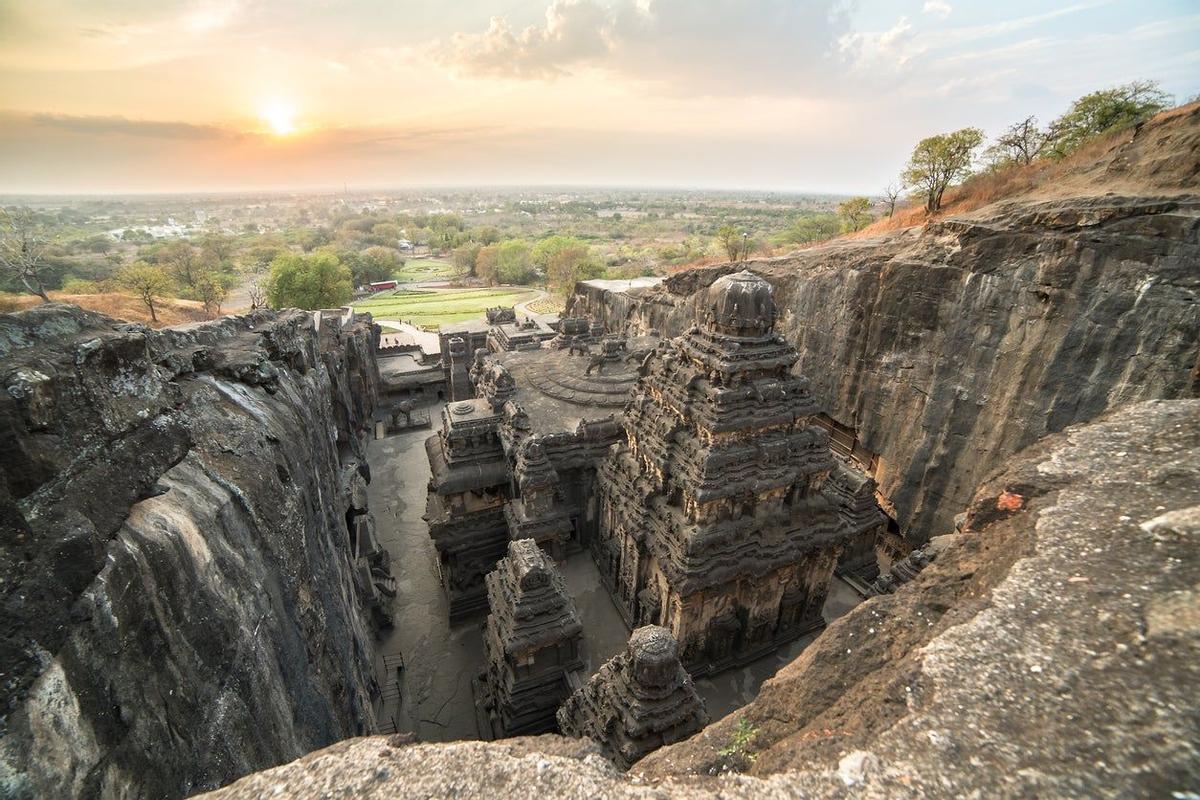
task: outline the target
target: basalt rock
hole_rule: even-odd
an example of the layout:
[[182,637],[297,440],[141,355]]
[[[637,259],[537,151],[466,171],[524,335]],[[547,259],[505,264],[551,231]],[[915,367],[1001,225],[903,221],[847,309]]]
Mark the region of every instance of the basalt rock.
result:
[[324,320],[306,312],[265,312],[155,331],[63,305],[51,305],[0,317],[0,586],[4,623],[0,636],[5,702],[0,753],[0,796],[121,796],[176,797],[213,787],[371,727],[372,636],[363,611],[375,587],[363,584],[358,565],[373,557],[364,493],[355,489],[367,479],[361,435],[371,424],[377,382],[374,351],[377,332],[368,320]]

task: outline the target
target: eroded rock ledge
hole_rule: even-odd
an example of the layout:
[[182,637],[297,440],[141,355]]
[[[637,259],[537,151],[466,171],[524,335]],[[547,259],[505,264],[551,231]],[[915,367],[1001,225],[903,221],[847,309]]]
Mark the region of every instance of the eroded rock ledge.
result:
[[374,329],[368,320],[325,319],[319,327],[306,311],[268,312],[155,331],[68,306],[50,305],[0,318],[0,583],[4,622],[0,637],[5,703],[0,742],[0,796],[183,796],[370,729],[373,641],[362,608],[362,577],[349,556],[348,512],[366,475],[361,433],[371,422],[378,382]]
[[393,746],[383,737],[353,740],[235,783],[214,797],[435,796],[484,797],[749,797],[1092,796],[1162,796],[1193,789],[1200,770],[1200,707],[1194,691],[1200,676],[1200,399],[1127,405],[1092,423],[1046,438],[1014,459],[975,493],[963,532],[943,544],[937,560],[892,595],[874,597],[831,625],[803,655],[766,684],[756,701],[685,742],[656,751],[626,776],[562,737],[451,745]]

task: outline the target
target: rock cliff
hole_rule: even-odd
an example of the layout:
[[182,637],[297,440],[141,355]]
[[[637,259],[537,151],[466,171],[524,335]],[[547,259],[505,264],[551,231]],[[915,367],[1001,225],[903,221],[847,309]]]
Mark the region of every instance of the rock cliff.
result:
[[592,315],[613,329],[656,330],[675,336],[689,325],[702,291],[720,276],[748,268],[773,283],[781,316],[776,327],[802,354],[795,370],[808,378],[818,403],[839,422],[856,430],[861,448],[878,455],[875,476],[897,522],[916,543],[949,530],[976,485],[1009,456],[1044,436],[1133,400],[1195,396],[1200,390],[1200,103],[1152,121],[1060,186],[877,238],[841,240],[783,257],[683,271],[654,287],[615,292],[606,282],[579,284],[566,313]]
[[397,738],[372,737],[344,742],[282,767],[247,777],[211,796],[215,798],[350,796],[712,798],[1189,796],[1200,773],[1200,711],[1194,691],[1200,672],[1200,399],[1137,403],[1038,442],[981,486],[970,505],[963,531],[940,544],[939,558],[893,594],[872,598],[832,624],[799,658],[767,683],[755,702],[683,742],[658,750],[623,775],[579,741],[553,736],[497,742],[410,746]]
[[370,591],[350,556],[349,511],[365,503],[362,431],[370,425],[379,380],[374,355],[377,332],[368,320],[325,319],[319,328],[310,312],[265,312],[155,331],[68,306],[50,305],[0,318],[0,592],[4,620],[0,643],[5,699],[0,746],[0,796],[111,796],[178,797],[209,788],[371,728],[372,638],[360,598]]

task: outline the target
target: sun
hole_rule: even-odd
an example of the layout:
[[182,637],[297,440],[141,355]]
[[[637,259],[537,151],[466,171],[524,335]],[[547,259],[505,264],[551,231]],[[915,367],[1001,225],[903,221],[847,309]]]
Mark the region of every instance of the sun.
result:
[[266,104],[260,109],[259,116],[262,121],[266,123],[271,132],[277,136],[286,136],[295,132],[296,126],[294,118],[295,114],[294,110],[286,104],[281,102],[271,102]]

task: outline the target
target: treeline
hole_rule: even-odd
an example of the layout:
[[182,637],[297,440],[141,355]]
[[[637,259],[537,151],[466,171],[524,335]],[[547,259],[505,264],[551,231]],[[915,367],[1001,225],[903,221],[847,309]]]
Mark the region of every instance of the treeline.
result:
[[985,149],[986,136],[981,129],[971,127],[927,137],[918,142],[897,181],[886,186],[880,199],[853,197],[839,205],[837,213],[810,212],[799,215],[790,227],[773,240],[779,245],[812,243],[862,229],[880,217],[891,217],[904,198],[920,203],[927,215],[941,211],[947,190],[976,176],[995,174],[1022,168],[1042,159],[1063,160],[1091,140],[1138,125],[1173,104],[1173,98],[1154,81],[1138,81],[1086,94],[1073,102],[1062,115],[1043,126],[1031,115],[1005,128]]

